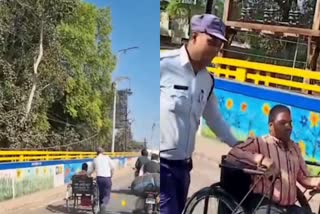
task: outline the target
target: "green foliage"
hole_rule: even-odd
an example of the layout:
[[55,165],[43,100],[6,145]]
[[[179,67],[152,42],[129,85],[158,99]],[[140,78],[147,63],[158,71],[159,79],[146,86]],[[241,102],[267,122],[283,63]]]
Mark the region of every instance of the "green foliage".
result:
[[[207,1],[205,0],[200,0],[196,1],[196,4],[187,4],[182,2],[184,1],[180,0],[171,0],[166,7],[166,11],[169,15],[170,17],[174,19],[179,18],[191,18],[188,16],[191,16],[197,14],[201,14],[205,13],[205,10]],[[216,15],[221,18],[223,17],[224,5],[224,1],[220,0],[216,0],[215,5],[213,5],[212,13]]]
[[[63,145],[82,140],[92,136],[98,136],[89,141],[85,141],[86,145],[90,143],[106,144],[110,140],[111,124],[109,116],[112,104],[111,74],[115,66],[116,60],[111,51],[111,42],[109,37],[112,30],[110,10],[106,8],[101,8],[83,2],[79,0],[54,0],[50,1],[40,0],[30,0],[18,1],[2,0],[0,4],[0,147],[23,148],[38,148],[49,146],[62,146],[55,149],[65,149]],[[38,69],[39,76],[33,76],[33,65],[39,50],[39,42],[41,26],[44,26],[43,37],[43,57]],[[21,122],[33,81],[37,82],[37,87],[30,114],[26,121]],[[68,149],[77,149],[85,147],[81,145],[80,147],[68,147]]]
[[108,90],[111,86],[110,76],[115,64],[115,58],[111,52],[111,43],[109,37],[111,32],[110,17],[110,11],[107,9],[99,9],[89,4],[81,4],[74,17],[67,23],[63,23],[58,29],[61,41],[64,45],[62,49],[66,60],[69,62],[68,67],[72,72],[67,82],[66,95],[66,109],[72,118],[87,122],[90,127],[98,132],[103,127],[107,127],[107,122],[104,118],[108,110],[107,106],[111,105],[111,100],[105,100],[112,91]]
[[170,17],[174,19],[179,18],[188,18],[193,15],[196,14],[201,14],[205,12],[205,5],[206,1],[196,1],[198,2],[194,5],[182,3],[184,2],[181,0],[171,0],[168,5],[166,9],[166,11],[169,15]]

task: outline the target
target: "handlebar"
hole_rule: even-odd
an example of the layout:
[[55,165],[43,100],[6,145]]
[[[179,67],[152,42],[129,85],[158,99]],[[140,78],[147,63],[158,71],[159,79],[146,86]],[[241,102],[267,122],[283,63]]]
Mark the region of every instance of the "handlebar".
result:
[[259,169],[256,167],[254,167],[250,166],[253,168],[238,166],[236,166],[230,163],[224,163],[219,165],[221,166],[219,167],[223,167],[233,169],[240,170],[247,174],[256,175],[264,175],[266,171],[267,170]]
[[[267,171],[267,169],[249,165],[244,165],[238,166],[229,162],[223,161],[226,162],[219,165],[221,167],[227,167],[225,168],[240,170],[246,174],[255,175],[265,175]],[[280,178],[280,172],[274,176],[270,176],[270,181],[274,182],[275,180]]]

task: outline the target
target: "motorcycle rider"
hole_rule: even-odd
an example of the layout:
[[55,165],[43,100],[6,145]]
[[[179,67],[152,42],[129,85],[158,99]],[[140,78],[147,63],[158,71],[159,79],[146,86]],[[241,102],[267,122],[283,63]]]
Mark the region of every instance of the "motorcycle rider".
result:
[[148,153],[147,149],[145,148],[144,147],[141,151],[141,155],[137,160],[135,164],[135,176],[136,178],[139,174],[141,167],[148,162],[149,162]]
[[[151,155],[151,160],[149,161],[141,167],[139,174],[139,176],[143,176],[150,173],[158,173],[160,176],[160,166],[159,155],[154,153],[152,154]],[[158,211],[160,207],[160,199],[159,192],[158,192],[155,199],[156,199],[156,204]],[[142,200],[144,205],[146,198],[140,198],[138,201],[140,200],[141,205],[140,206],[142,205]],[[159,188],[160,190],[160,187]]]
[[148,173],[160,173],[160,166],[159,155],[154,153],[151,156],[151,160],[144,164],[141,168],[139,174],[139,176],[141,176]]

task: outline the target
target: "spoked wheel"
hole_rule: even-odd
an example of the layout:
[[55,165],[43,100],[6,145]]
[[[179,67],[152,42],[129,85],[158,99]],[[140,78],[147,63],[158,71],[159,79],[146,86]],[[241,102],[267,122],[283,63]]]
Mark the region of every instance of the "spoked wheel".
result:
[[202,189],[194,194],[188,201],[184,209],[183,214],[239,214],[243,214],[244,212],[242,207],[238,205],[235,199],[218,185],[214,186],[208,187]]
[[65,200],[66,204],[66,207],[67,213],[70,213],[70,207],[72,206],[71,202],[71,198],[69,198]]
[[297,200],[301,207],[302,207],[309,212],[312,213],[312,210],[307,199],[304,194],[300,189],[301,188],[297,187]]
[[97,214],[98,213],[100,209],[99,198],[99,191],[96,185],[94,185],[94,188],[92,198],[92,210],[93,214]]
[[92,204],[92,210],[93,214],[95,214],[99,213],[100,207],[99,206],[99,202],[95,201],[93,201]]
[[66,207],[67,213],[71,213],[75,212],[76,208],[77,204],[76,206],[77,201],[75,200],[77,200],[76,197],[71,196],[67,199],[66,200]]

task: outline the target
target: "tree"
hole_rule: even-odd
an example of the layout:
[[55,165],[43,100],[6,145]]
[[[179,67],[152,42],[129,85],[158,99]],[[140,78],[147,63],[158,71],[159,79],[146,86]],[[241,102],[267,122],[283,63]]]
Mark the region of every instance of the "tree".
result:
[[[111,108],[112,92],[110,85],[111,79],[111,74],[115,64],[115,58],[111,52],[111,43],[109,37],[111,30],[109,9],[99,9],[92,5],[75,0],[55,0],[51,1],[39,0],[12,1],[3,0],[0,5],[0,147],[25,148],[38,148],[48,146],[57,149],[64,149],[71,143],[105,142],[110,136],[111,123],[108,114]],[[71,145],[67,148],[78,148]],[[87,137],[91,141],[85,141]]]
[[[167,6],[166,8],[166,12],[168,13],[170,17],[174,19],[181,18],[186,19],[186,18],[190,19],[192,15],[198,14],[202,14],[209,11],[210,10],[214,14],[222,18],[223,13],[224,1],[218,0],[209,0],[207,3],[207,0],[197,0],[195,4],[188,4],[183,2],[185,1],[181,0],[171,0]],[[212,7],[211,10],[207,7]]]
[[100,141],[107,141],[111,127],[111,123],[108,117],[112,105],[111,74],[115,66],[115,57],[111,52],[111,43],[109,37],[111,32],[110,11],[107,9],[99,9],[92,5],[83,3],[81,4],[74,17],[67,23],[63,23],[58,29],[60,37],[61,43],[64,44],[62,48],[69,72],[69,77],[67,81],[65,99],[65,109],[71,119],[84,124],[83,128],[87,129],[90,135],[94,133],[99,133]]
[[[47,96],[40,96],[45,88],[44,85],[60,71],[61,66],[55,64],[59,60],[56,43],[55,27],[62,21],[67,19],[72,14],[72,10],[77,7],[78,1],[74,0],[52,1],[36,1],[32,0],[20,1],[13,1],[5,0],[0,2],[1,13],[0,18],[0,49],[1,85],[2,96],[1,97],[1,117],[3,120],[1,124],[0,139],[1,144],[6,146],[19,147],[29,146],[41,141],[45,143],[45,135],[38,132],[47,132],[49,128],[48,122],[41,124],[41,127],[37,125],[39,121],[45,121],[45,110],[49,100]],[[46,71],[46,67],[52,69],[50,72]],[[44,71],[39,74],[38,70]],[[40,90],[36,91],[37,85]]]
[[200,14],[204,13],[205,9],[205,4],[204,0],[198,1],[196,1],[196,4],[188,4],[183,2],[185,1],[181,0],[174,0],[170,1],[166,9],[166,11],[169,15],[170,17],[174,19],[181,18],[190,18],[193,14],[197,14],[198,13]]

